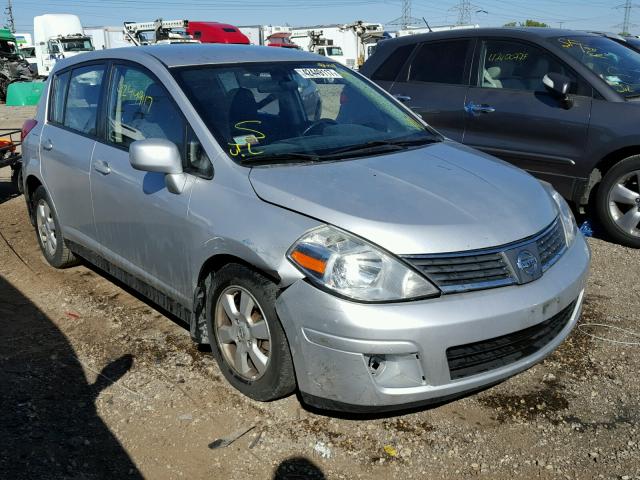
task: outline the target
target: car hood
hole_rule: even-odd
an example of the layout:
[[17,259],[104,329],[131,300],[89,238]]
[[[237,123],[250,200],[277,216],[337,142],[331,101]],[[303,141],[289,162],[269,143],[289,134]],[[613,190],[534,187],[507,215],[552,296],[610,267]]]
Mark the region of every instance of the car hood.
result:
[[265,201],[320,220],[356,234],[396,254],[416,254],[456,252],[499,246],[534,235],[550,224],[557,214],[555,204],[538,181],[529,174],[506,163],[462,145],[447,141],[395,153],[328,163],[271,166],[253,168],[250,173],[250,180],[258,196]]

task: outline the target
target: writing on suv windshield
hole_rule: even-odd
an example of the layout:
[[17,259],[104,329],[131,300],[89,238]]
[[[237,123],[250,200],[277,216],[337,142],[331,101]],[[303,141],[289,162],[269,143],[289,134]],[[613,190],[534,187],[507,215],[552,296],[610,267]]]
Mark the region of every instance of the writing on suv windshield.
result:
[[258,63],[192,67],[177,69],[174,74],[204,121],[231,158],[241,163],[262,164],[286,162],[315,161],[347,157],[390,152],[406,148],[412,148],[439,140],[439,136],[390,99],[346,68],[334,63],[310,62],[279,62],[267,64]]
[[580,36],[562,37],[557,39],[561,47],[571,55],[595,73],[615,91],[628,98],[640,96],[640,53],[630,48],[605,37]]

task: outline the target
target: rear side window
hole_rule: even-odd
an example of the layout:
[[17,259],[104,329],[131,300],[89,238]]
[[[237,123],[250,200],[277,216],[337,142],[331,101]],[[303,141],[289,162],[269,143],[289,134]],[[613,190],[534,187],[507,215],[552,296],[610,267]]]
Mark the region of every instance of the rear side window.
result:
[[460,85],[466,85],[465,72],[471,40],[453,40],[453,41],[426,43],[421,45],[412,62],[409,78],[410,81],[421,82],[427,82]]
[[400,47],[392,51],[391,53],[378,69],[375,72],[372,76],[372,80],[389,81],[394,81],[414,49],[415,45],[411,44]]
[[50,122],[62,124],[64,120],[64,110],[65,98],[71,73],[68,71],[61,74],[55,75],[52,80],[52,89],[49,108],[48,118]]
[[63,125],[78,132],[90,135],[95,135],[98,115],[98,108],[100,100],[102,83],[105,69],[104,65],[92,65],[75,69],[71,73],[66,101]]

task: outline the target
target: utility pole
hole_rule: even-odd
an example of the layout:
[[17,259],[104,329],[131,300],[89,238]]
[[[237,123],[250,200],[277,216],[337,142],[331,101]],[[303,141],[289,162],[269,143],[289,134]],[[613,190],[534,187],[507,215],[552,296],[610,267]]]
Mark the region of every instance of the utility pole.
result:
[[407,28],[409,26],[421,23],[421,20],[416,18],[412,17],[412,0],[403,0],[401,10],[401,16],[387,23],[389,25],[393,25],[398,26],[403,29]]
[[[470,25],[472,21],[472,9],[480,9],[480,7],[472,4],[470,0],[460,0],[458,4],[450,9],[458,12],[458,18],[456,24],[459,25]],[[486,11],[482,10],[477,10],[482,12],[486,13]]]
[[8,0],[7,6],[5,10],[6,15],[7,19],[7,25],[9,29],[12,33],[15,33],[15,22],[13,14],[12,4],[12,0]]
[[622,24],[615,25],[618,27],[621,27],[623,34],[629,34],[632,26],[631,21],[631,13],[632,9],[640,6],[640,5],[632,3],[632,0],[626,0],[624,4],[619,5],[613,8],[620,9],[624,9],[624,19]]

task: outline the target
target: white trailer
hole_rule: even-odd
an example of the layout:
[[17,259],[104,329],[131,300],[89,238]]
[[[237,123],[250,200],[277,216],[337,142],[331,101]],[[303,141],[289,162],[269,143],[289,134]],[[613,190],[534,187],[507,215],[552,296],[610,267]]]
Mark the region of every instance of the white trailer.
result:
[[322,54],[342,63],[351,68],[358,69],[367,59],[372,48],[384,35],[384,29],[382,24],[359,21],[349,24],[318,25],[306,27],[296,27],[292,29],[291,40],[305,50]]
[[473,25],[448,25],[428,27],[410,27],[396,31],[395,33],[395,37],[401,37],[411,35],[443,31],[455,30],[460,29],[479,28],[479,24]]
[[126,47],[133,46],[125,37],[123,27],[111,26],[96,26],[94,27],[84,27],[83,31],[86,35],[91,37],[93,45],[96,50],[115,48]]
[[84,34],[79,17],[71,14],[46,14],[34,17],[34,40],[38,75],[44,77],[48,76],[57,60],[77,55],[94,49],[90,37]]
[[285,26],[261,25],[249,25],[245,26],[239,26],[238,28],[249,40],[252,45],[266,45],[268,37],[276,33],[288,33],[292,31],[291,27]]

